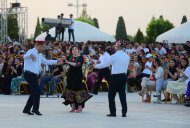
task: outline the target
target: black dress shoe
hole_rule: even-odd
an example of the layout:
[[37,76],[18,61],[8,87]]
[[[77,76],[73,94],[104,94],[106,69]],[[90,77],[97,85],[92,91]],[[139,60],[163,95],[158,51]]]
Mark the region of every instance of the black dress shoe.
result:
[[38,111],[36,111],[32,110],[33,113],[37,115],[43,115]]
[[105,116],[112,117],[116,117],[116,114],[108,114]]
[[30,115],[35,115],[29,111],[23,111],[23,113]]
[[[170,99],[166,99],[167,102],[168,100],[168,102],[172,100]],[[166,100],[164,99],[162,100],[160,100],[164,102]]]
[[122,114],[122,117],[126,117],[126,114]]

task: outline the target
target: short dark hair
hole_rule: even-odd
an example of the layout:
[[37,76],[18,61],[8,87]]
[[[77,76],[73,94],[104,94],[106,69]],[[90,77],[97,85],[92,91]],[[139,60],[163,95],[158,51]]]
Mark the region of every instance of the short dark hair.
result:
[[106,50],[105,47],[106,46],[101,46],[98,48],[104,51]]

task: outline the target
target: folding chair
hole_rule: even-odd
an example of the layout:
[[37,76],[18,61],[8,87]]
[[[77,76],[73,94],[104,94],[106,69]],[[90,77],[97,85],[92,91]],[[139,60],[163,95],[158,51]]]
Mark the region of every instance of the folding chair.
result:
[[[29,84],[28,85],[27,81],[21,81],[19,84],[19,95],[21,95],[21,93],[23,93],[24,91],[24,93],[29,94],[28,88]],[[21,88],[23,88],[23,92],[22,92],[21,92]]]

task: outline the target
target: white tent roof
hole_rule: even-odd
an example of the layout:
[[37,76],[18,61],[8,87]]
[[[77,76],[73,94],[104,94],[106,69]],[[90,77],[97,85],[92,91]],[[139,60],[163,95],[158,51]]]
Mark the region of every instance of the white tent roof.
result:
[[163,42],[165,41],[169,43],[187,43],[185,42],[190,41],[190,22],[187,22],[183,24],[164,33],[158,36],[156,39],[157,42]]
[[[96,41],[108,41],[115,42],[115,38],[112,36],[108,34],[101,31],[95,27],[86,23],[78,21],[75,21],[74,25],[75,29],[74,34],[75,32],[75,42],[79,42]],[[45,40],[46,34],[45,32],[43,33],[38,36],[37,36],[36,40]],[[52,37],[55,37],[55,27],[49,30],[49,34],[50,33]],[[68,41],[68,28],[65,32],[64,37],[64,41]]]

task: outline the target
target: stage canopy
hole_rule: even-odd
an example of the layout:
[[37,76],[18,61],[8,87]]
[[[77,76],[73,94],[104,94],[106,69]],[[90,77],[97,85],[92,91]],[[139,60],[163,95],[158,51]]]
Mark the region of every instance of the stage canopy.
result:
[[175,43],[182,44],[188,42],[186,41],[190,41],[190,22],[187,22],[183,24],[164,33],[158,36],[156,39],[157,42],[162,42]]
[[[74,23],[75,29],[75,42],[79,42],[96,41],[108,41],[115,42],[115,38],[113,36],[101,31],[102,30],[98,29],[95,27],[86,23],[78,21],[75,21],[75,25]],[[46,35],[45,31],[44,33],[40,34],[35,40],[45,40]],[[55,27],[49,30],[49,34],[50,33],[52,37],[55,37]],[[66,29],[64,36],[64,41],[68,41],[68,29]]]

